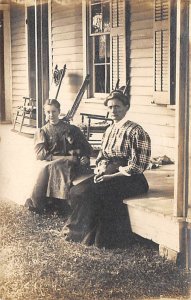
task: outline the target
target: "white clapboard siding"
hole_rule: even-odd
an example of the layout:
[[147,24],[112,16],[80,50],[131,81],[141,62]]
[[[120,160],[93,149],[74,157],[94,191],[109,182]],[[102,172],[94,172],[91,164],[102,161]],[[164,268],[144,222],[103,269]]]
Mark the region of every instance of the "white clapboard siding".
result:
[[25,7],[22,5],[11,5],[11,42],[12,70],[12,112],[14,113],[17,106],[23,105],[23,97],[28,95],[27,72],[27,53],[26,34],[25,29],[26,31],[25,16]]
[[[145,116],[140,117],[140,113],[138,113],[134,110],[132,108],[130,112],[129,110],[129,116],[131,115],[137,120],[139,120],[145,123],[146,124],[150,124],[162,126],[166,127],[169,126],[173,127],[175,125],[174,122],[174,117],[172,116],[162,115],[158,116],[155,114],[151,114],[147,113],[147,117],[145,121]],[[158,132],[159,134],[161,133],[159,132]]]
[[152,143],[152,156],[168,154],[173,160],[174,156],[175,127],[175,111],[170,109],[166,106],[156,105],[153,100],[153,95],[154,89],[153,85],[154,81],[154,35],[153,31],[154,27],[154,0],[138,0],[140,1],[129,0],[130,10],[130,57],[129,69],[131,81],[130,93],[131,99],[131,108],[129,112],[129,117],[143,126],[147,130],[151,137]]
[[82,31],[80,30],[81,31],[68,32],[62,33],[55,35],[53,35],[52,40],[52,42],[59,41],[68,40],[78,38],[82,38]]
[[132,30],[131,36],[131,40],[134,40],[138,39],[138,41],[141,37],[141,39],[145,39],[152,38],[153,36],[152,31],[151,33],[150,29],[141,29],[143,30],[133,31]]
[[58,97],[62,107],[61,109],[65,114],[71,108],[74,101],[82,83],[83,79],[83,47],[82,24],[82,3],[78,2],[72,2],[66,6],[63,1],[63,5],[56,3],[56,1],[52,1],[51,10],[51,33],[52,71],[57,63],[58,68],[62,68],[66,63],[66,73],[62,83]]

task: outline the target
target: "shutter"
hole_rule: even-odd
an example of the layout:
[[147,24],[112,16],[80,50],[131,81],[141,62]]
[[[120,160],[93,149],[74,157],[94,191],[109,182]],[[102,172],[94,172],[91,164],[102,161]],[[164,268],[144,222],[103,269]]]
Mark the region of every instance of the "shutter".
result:
[[126,51],[125,30],[125,0],[111,0],[111,52],[112,64],[111,69],[112,67],[111,86],[113,90],[115,86],[118,79],[120,79],[120,86],[122,85],[126,85]]
[[154,99],[156,103],[169,104],[170,102],[170,79],[169,81],[170,75],[170,33],[170,0],[155,0],[155,9],[154,14],[155,12],[154,31],[154,55],[155,59],[154,68]]

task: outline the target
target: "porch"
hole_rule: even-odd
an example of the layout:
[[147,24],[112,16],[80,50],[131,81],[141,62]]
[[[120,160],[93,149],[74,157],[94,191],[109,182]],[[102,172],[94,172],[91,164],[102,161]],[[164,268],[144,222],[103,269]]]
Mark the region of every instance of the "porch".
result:
[[[158,168],[160,169],[147,170],[145,173],[149,183],[150,189],[147,195],[133,199],[123,200],[127,205],[131,221],[132,229],[134,232],[161,245],[160,250],[164,249],[163,244],[168,250],[168,257],[175,258],[177,252],[180,252],[181,248],[180,238],[181,222],[173,217],[174,169],[174,165],[168,165]],[[33,151],[33,140],[30,135],[19,134],[11,131],[13,125],[0,125],[0,136],[1,140],[0,153],[1,157],[0,166],[0,183],[1,181],[0,197],[6,199],[11,200],[21,205],[23,205],[27,197],[29,197],[32,186],[35,169],[35,159]]]

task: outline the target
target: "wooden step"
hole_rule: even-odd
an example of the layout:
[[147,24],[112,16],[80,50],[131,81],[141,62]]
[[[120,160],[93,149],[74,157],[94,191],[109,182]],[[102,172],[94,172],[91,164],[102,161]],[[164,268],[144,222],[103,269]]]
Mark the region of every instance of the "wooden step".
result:
[[124,200],[124,202],[127,206],[129,216],[132,229],[133,232],[143,237],[151,240],[160,245],[163,245],[175,251],[180,252],[181,250],[181,243],[180,239],[183,226],[182,225],[184,220],[178,219],[173,216],[174,182],[174,176],[173,165],[168,166],[162,166],[158,169],[145,171],[145,175],[148,181],[150,188],[147,194],[130,198]]

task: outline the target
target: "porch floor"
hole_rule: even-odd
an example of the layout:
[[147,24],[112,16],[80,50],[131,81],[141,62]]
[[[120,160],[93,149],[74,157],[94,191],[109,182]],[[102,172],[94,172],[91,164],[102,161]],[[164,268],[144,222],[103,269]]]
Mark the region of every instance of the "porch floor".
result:
[[[145,175],[148,180],[150,188],[149,192],[145,195],[134,198],[123,200],[127,205],[132,228],[134,232],[159,244],[164,245],[178,252],[180,251],[180,242],[179,240],[180,224],[177,219],[173,217],[173,205],[174,165],[166,165],[154,170],[149,170],[145,172]],[[13,125],[0,125],[0,197],[6,199],[11,200],[21,205],[25,203],[25,201],[30,195],[32,189],[35,170],[35,157],[33,151],[33,139],[11,131]]]
[[166,216],[173,216],[173,209],[174,187],[174,165],[164,165],[157,169],[148,170],[144,173],[148,181],[149,185],[149,191],[146,195],[142,195],[138,197],[133,198],[124,200],[124,203],[135,207],[138,206],[143,209],[158,214],[162,213]]
[[0,127],[0,184],[0,197],[6,199],[11,200],[19,204],[23,204],[28,196],[29,198],[29,192],[31,189],[31,181],[33,176],[34,166],[35,159],[33,151],[33,139],[19,134],[11,131],[13,126],[9,125],[1,124]]
[[[6,197],[19,203],[23,203],[23,196],[27,194],[27,188],[30,186],[31,178],[33,174],[33,167],[35,160],[33,149],[33,139],[26,135],[16,133],[11,131],[13,125],[4,124],[0,124],[0,153],[1,157],[0,164],[0,179],[1,185],[0,192],[0,196]],[[141,196],[137,199],[126,200],[123,202],[127,203],[127,202],[133,206],[139,206],[146,210],[147,209],[156,213],[162,213],[165,215],[172,215],[173,205],[174,166],[175,165],[167,165],[153,170],[149,170],[144,173],[149,183],[150,189],[148,194]]]
[[183,222],[179,219],[173,216],[174,188],[174,165],[165,165],[167,166],[162,166],[158,169],[146,171],[145,174],[148,180],[150,188],[148,194],[129,199],[125,199],[124,202],[127,205],[132,231],[137,234],[143,237],[151,240],[160,245],[161,253],[172,259],[176,258],[176,253],[181,252],[181,245],[182,247],[181,238],[182,226]]

